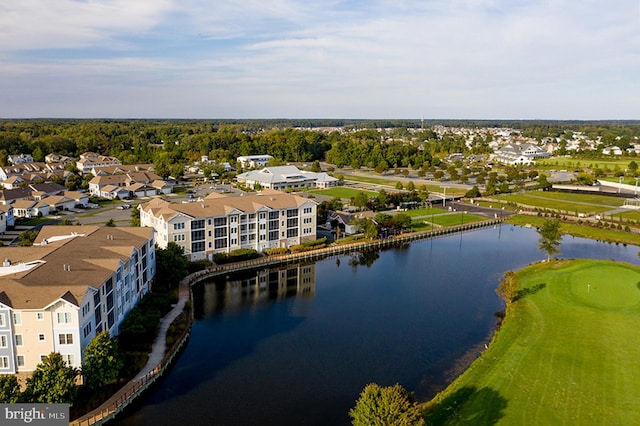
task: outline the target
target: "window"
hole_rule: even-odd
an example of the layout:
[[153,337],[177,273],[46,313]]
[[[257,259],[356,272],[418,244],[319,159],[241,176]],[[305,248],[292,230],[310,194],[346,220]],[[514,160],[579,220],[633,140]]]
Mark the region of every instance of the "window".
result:
[[204,241],[201,241],[197,242],[193,242],[191,245],[191,250],[193,253],[206,251],[205,250],[205,243]]
[[46,357],[46,355],[40,355],[40,361],[43,362]]
[[90,334],[92,330],[92,323],[88,323],[83,329],[83,337],[85,338],[90,335]]
[[181,222],[182,223],[174,223],[173,225],[173,229],[176,230],[180,230],[185,229],[185,223]]
[[21,325],[21,313],[16,313],[18,312],[14,313],[13,314],[13,324],[16,325]]
[[74,355],[72,354],[61,354],[63,359],[67,365],[68,366],[73,366],[74,359]]
[[82,315],[83,317],[87,315],[90,311],[90,305],[91,304],[87,303],[82,307]]
[[226,226],[227,224],[227,218],[225,217],[221,217],[223,218],[215,218],[214,221],[214,225],[215,227]]
[[191,240],[193,241],[197,241],[204,240],[205,238],[205,232],[206,231],[202,230],[191,231]]
[[4,314],[0,314],[0,327],[4,327],[5,325],[5,319]]
[[42,312],[37,312],[36,315],[36,319],[40,321],[40,320],[44,320],[44,313]]
[[69,333],[65,333],[67,334],[60,334],[59,337],[59,343],[62,345],[73,344],[73,335]]
[[38,339],[40,342],[44,342],[45,340],[45,335],[41,333],[41,334],[38,335]]
[[17,358],[17,366],[20,367],[24,367],[25,363],[25,360],[23,355],[17,355],[16,360]]
[[60,324],[68,324],[72,322],[71,312],[60,312],[58,313],[57,314],[57,323]]
[[0,368],[3,369],[8,369],[9,367],[9,358],[5,356],[1,356],[3,357],[0,357]]
[[21,334],[17,334],[14,336],[15,340],[15,345],[18,346],[22,346],[23,344],[23,336]]
[[191,223],[191,229],[193,230],[200,229],[204,229],[205,227],[205,220],[203,219],[199,219],[201,220],[193,220]]
[[6,348],[7,346],[7,336],[5,335],[0,335],[0,348]]

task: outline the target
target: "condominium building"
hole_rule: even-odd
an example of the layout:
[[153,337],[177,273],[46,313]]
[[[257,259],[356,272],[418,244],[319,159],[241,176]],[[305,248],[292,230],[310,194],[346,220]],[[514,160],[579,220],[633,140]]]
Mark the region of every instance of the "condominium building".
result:
[[80,367],[84,349],[95,335],[107,329],[113,337],[119,333],[119,325],[144,294],[150,290],[155,273],[155,247],[152,230],[147,228],[80,226],[44,226],[40,232],[33,247],[0,247],[0,258],[4,260],[0,269],[0,374],[27,373],[33,372],[43,358],[52,352],[59,352],[70,366]]
[[234,196],[212,193],[203,200],[190,203],[171,203],[157,198],[139,206],[141,226],[155,228],[155,240],[160,248],[166,248],[169,242],[174,242],[183,247],[186,255],[192,260],[211,258],[214,253],[230,252],[237,249],[246,248],[262,251],[269,248],[288,247],[316,239],[316,202],[310,199],[274,190],[265,190],[259,193]]

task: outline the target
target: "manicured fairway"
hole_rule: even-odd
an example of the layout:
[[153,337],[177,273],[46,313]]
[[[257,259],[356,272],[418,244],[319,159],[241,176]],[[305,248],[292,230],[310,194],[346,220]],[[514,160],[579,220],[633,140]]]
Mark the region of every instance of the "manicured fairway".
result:
[[513,304],[504,323],[487,351],[448,388],[428,404],[431,412],[427,419],[428,424],[473,425],[491,424],[520,425],[640,425],[640,267],[608,261],[576,260],[533,265],[518,272],[520,288],[528,293]]

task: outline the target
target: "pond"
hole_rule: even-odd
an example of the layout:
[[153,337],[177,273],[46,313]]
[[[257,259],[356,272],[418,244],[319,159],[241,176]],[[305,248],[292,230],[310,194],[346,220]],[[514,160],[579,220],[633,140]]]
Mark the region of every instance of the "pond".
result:
[[[189,343],[171,370],[158,386],[115,423],[125,425],[163,425],[167,424],[212,425],[346,425],[350,423],[348,413],[365,384],[375,382],[384,386],[399,383],[414,393],[419,400],[426,400],[442,389],[476,357],[493,335],[503,304],[494,293],[499,281],[506,270],[515,270],[547,257],[537,247],[538,233],[533,229],[503,225],[498,227],[421,241],[385,251],[328,258],[315,263],[229,277],[197,287],[194,291],[194,309],[196,318]],[[638,263],[638,247],[565,237],[561,246],[561,257],[612,259],[633,263]]]

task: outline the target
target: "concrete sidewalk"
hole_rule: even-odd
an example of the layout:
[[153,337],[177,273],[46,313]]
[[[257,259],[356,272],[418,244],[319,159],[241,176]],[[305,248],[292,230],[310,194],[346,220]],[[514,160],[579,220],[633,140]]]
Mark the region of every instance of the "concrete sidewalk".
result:
[[189,298],[189,286],[180,284],[179,289],[179,297],[178,301],[171,311],[166,314],[160,321],[158,333],[153,343],[152,348],[147,363],[142,369],[131,381],[134,382],[139,380],[145,376],[159,365],[165,356],[166,348],[166,337],[168,329],[176,317],[182,313],[186,302]]

